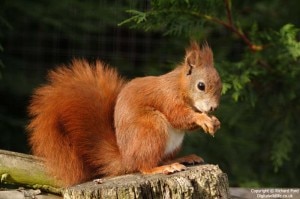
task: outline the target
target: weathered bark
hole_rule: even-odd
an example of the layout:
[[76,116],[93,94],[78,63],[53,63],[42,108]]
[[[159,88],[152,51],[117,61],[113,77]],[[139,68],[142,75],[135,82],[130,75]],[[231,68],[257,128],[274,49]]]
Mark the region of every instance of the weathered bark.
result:
[[143,199],[162,198],[205,198],[229,198],[229,192],[227,175],[220,170],[218,166],[214,165],[200,165],[196,166],[188,167],[188,170],[169,175],[157,174],[159,175],[147,175],[135,174],[127,175],[111,178],[103,178],[101,183],[99,184],[95,182],[89,182],[74,186],[64,190],[63,193],[64,198],[69,199],[87,199],[94,198],[92,199],[127,198],[131,198],[135,199],[139,198]]
[[60,189],[56,188],[57,186],[52,178],[46,174],[45,169],[43,165],[42,160],[34,156],[25,154],[8,151],[0,150],[0,171],[1,183],[13,184],[22,185],[30,187],[47,191],[47,192],[60,193]]

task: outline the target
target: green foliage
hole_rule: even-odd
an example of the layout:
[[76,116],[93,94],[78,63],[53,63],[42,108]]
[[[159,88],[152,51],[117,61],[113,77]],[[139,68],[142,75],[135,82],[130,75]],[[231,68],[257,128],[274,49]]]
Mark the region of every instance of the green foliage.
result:
[[[165,35],[174,35],[178,36],[183,35],[195,35],[200,34],[203,26],[203,20],[198,20],[199,17],[209,20],[211,16],[207,15],[211,10],[215,10],[220,7],[220,1],[216,0],[211,1],[209,0],[202,1],[201,5],[197,0],[176,1],[168,0],[163,1],[155,0],[151,2],[151,9],[146,12],[143,12],[135,10],[130,10],[126,11],[133,16],[118,25],[130,24],[131,28],[138,28],[147,31],[153,31],[164,30],[163,33]],[[190,27],[194,27],[191,30]]]
[[[259,2],[250,2],[231,4],[231,0],[217,1],[200,1],[152,0],[150,9],[145,11],[129,10],[130,17],[120,24],[148,31],[160,31],[166,35],[195,39],[199,40],[214,34],[224,38],[211,37],[221,43],[211,42],[218,47],[213,47],[217,58],[217,67],[220,72],[223,83],[223,98],[218,114],[221,118],[222,124],[220,139],[216,138],[217,146],[221,147],[221,152],[214,149],[215,143],[211,142],[211,146],[206,144],[209,138],[201,138],[205,140],[194,145],[190,140],[189,146],[194,149],[198,146],[204,146],[201,152],[210,150],[211,154],[203,154],[220,165],[223,160],[223,165],[228,173],[232,184],[242,186],[283,186],[296,185],[297,179],[293,176],[299,174],[300,158],[296,151],[300,151],[296,140],[300,139],[299,133],[297,131],[300,127],[299,117],[300,109],[299,103],[300,99],[300,54],[299,29],[294,25],[284,20],[278,15],[278,21],[283,22],[274,29],[259,18],[255,21],[249,21],[251,14],[244,16],[245,9],[251,9],[266,10],[265,14],[273,13],[266,9],[269,5]],[[225,45],[227,47],[225,52],[217,48]],[[288,14],[282,11],[282,15],[288,18]],[[234,8],[239,9],[239,13],[233,11]],[[272,6],[281,6],[276,3]]]

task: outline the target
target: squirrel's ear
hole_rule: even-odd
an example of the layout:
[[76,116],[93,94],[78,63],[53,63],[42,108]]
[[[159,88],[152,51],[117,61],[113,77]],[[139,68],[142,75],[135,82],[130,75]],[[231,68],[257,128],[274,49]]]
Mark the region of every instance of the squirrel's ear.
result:
[[193,68],[195,68],[200,60],[199,59],[200,48],[198,44],[197,43],[193,41],[190,45],[186,50],[185,61],[185,65],[187,68],[187,75],[190,75],[192,72]]
[[192,73],[192,71],[196,66],[196,54],[194,52],[190,52],[186,54],[185,61],[186,74],[189,75],[193,74]]

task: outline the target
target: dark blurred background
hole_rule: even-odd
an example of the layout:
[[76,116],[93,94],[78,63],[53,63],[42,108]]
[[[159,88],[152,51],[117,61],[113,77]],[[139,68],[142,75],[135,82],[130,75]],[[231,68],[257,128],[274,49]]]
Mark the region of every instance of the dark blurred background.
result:
[[[164,30],[154,29],[149,31],[133,28],[127,25],[118,26],[119,23],[130,17],[126,10],[148,11],[152,6],[150,0],[135,1],[127,0],[120,1],[112,0],[86,1],[74,0],[46,1],[26,0],[1,0],[0,5],[0,128],[1,135],[0,149],[30,153],[26,137],[27,109],[33,89],[46,82],[47,71],[59,65],[68,64],[74,58],[84,58],[92,61],[100,59],[117,68],[121,74],[129,79],[139,76],[163,74],[175,67],[176,63],[181,62],[190,39],[188,34],[165,34]],[[220,26],[203,24],[195,37],[200,41],[207,40],[214,52],[216,65],[229,91],[224,93],[220,108],[216,114],[222,122],[222,127],[214,139],[200,131],[188,134],[184,144],[182,154],[195,153],[201,156],[209,163],[218,164],[228,175],[231,186],[256,187],[299,187],[300,162],[299,153],[299,111],[299,74],[299,32],[295,33],[296,39],[293,44],[294,59],[289,62],[285,61],[282,68],[276,68],[277,61],[272,62],[272,52],[265,51],[255,54],[255,58],[249,56],[254,56],[236,36]],[[265,1],[252,1],[232,2],[235,13],[234,17],[239,18],[239,24],[246,29],[253,40],[259,43],[268,39],[260,39],[255,36],[269,30],[268,35],[272,39],[272,32],[280,34],[280,28],[289,23],[299,28],[300,22],[300,1],[269,0]],[[252,61],[268,55],[266,61],[269,68],[274,66],[274,70],[261,71],[261,68],[251,72],[244,83],[234,83],[233,75],[241,77],[251,66],[260,63]],[[240,92],[241,97],[237,98],[236,89]],[[274,56],[280,57],[279,61],[283,60],[277,52]],[[290,68],[287,72],[285,65]],[[271,49],[277,49],[273,45]]]

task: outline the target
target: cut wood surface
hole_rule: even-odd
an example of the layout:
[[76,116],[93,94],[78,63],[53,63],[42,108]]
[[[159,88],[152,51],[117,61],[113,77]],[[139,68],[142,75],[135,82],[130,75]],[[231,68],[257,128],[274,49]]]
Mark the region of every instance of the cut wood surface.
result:
[[158,174],[156,175],[151,175],[133,174],[110,178],[104,178],[98,181],[101,182],[89,182],[81,184],[66,189],[62,192],[65,199],[87,199],[94,198],[92,199],[125,198],[140,199],[165,198],[204,198],[202,199],[210,198],[229,198],[229,192],[227,175],[220,170],[218,166],[214,165],[198,165],[189,167],[186,171],[183,171],[169,175]]

